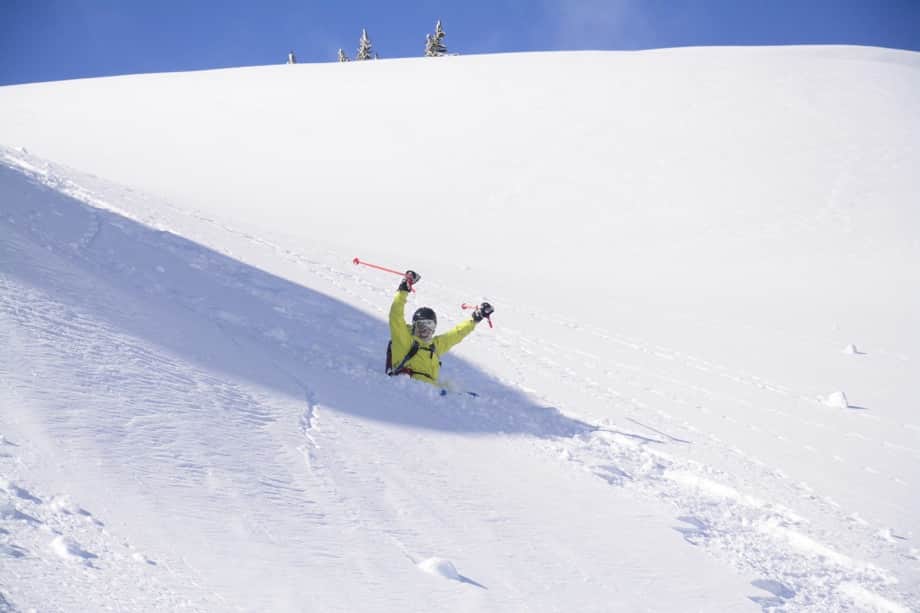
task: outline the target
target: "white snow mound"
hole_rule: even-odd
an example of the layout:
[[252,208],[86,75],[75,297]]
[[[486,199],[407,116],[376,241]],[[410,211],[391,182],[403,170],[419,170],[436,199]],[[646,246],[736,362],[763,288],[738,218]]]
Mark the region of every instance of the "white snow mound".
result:
[[447,559],[432,557],[417,564],[418,568],[430,574],[440,576],[451,580],[460,581],[461,577],[453,563]]
[[844,409],[850,407],[845,393],[841,391],[837,391],[828,395],[823,401],[826,406],[834,408],[840,408]]
[[68,514],[78,514],[82,509],[73,502],[72,498],[68,495],[64,494],[65,495],[57,495],[52,498],[49,504],[49,507],[56,512],[62,512]]
[[88,563],[89,559],[97,557],[95,555],[83,549],[77,541],[69,537],[63,536],[58,536],[48,545],[55,554],[64,559],[84,562]]

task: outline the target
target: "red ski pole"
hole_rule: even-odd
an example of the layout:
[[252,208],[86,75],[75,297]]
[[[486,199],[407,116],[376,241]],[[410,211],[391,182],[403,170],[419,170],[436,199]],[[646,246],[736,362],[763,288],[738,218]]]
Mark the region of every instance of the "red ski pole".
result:
[[353,260],[354,265],[362,265],[379,270],[396,274],[406,279],[410,291],[415,291],[412,287],[412,280],[407,276],[405,272],[401,272],[393,269],[370,263],[360,260],[357,256]]

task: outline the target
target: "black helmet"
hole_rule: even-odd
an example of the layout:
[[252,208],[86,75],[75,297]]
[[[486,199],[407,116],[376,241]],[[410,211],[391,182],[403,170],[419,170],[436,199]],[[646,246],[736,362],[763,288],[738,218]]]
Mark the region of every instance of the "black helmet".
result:
[[426,307],[421,307],[415,311],[412,317],[412,321],[415,322],[421,320],[431,320],[437,323],[437,318],[436,314],[432,308]]

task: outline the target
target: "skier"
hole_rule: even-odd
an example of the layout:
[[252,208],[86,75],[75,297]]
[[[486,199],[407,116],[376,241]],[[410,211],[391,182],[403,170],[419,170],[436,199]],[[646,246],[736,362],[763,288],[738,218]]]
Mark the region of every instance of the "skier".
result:
[[295,64],[297,63],[295,55],[293,50],[291,51],[290,51],[288,55],[287,64]]
[[409,269],[400,285],[392,303],[389,314],[389,320],[391,339],[387,354],[387,374],[392,376],[406,374],[416,379],[428,382],[435,385],[439,384],[440,357],[471,333],[478,323],[492,314],[494,310],[490,303],[484,302],[475,309],[470,320],[462,322],[446,333],[434,336],[437,323],[436,313],[430,307],[421,307],[414,312],[411,326],[405,323],[405,307],[410,287],[420,280],[420,275]]

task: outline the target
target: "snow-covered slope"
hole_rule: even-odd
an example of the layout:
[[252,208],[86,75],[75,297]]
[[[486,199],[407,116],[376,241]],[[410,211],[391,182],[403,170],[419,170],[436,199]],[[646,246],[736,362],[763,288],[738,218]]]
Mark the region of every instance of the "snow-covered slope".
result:
[[[490,56],[276,67],[90,80],[0,88],[0,424],[0,610],[560,610],[910,610],[920,606],[920,428],[915,390],[920,301],[920,179],[920,55],[869,48],[804,47]],[[488,298],[497,306],[494,330],[483,325],[444,360],[443,374],[458,393],[441,398],[431,386],[381,375],[386,313],[398,278],[351,264],[355,256],[424,275],[410,306],[433,305],[444,329],[466,316],[458,305]]]

